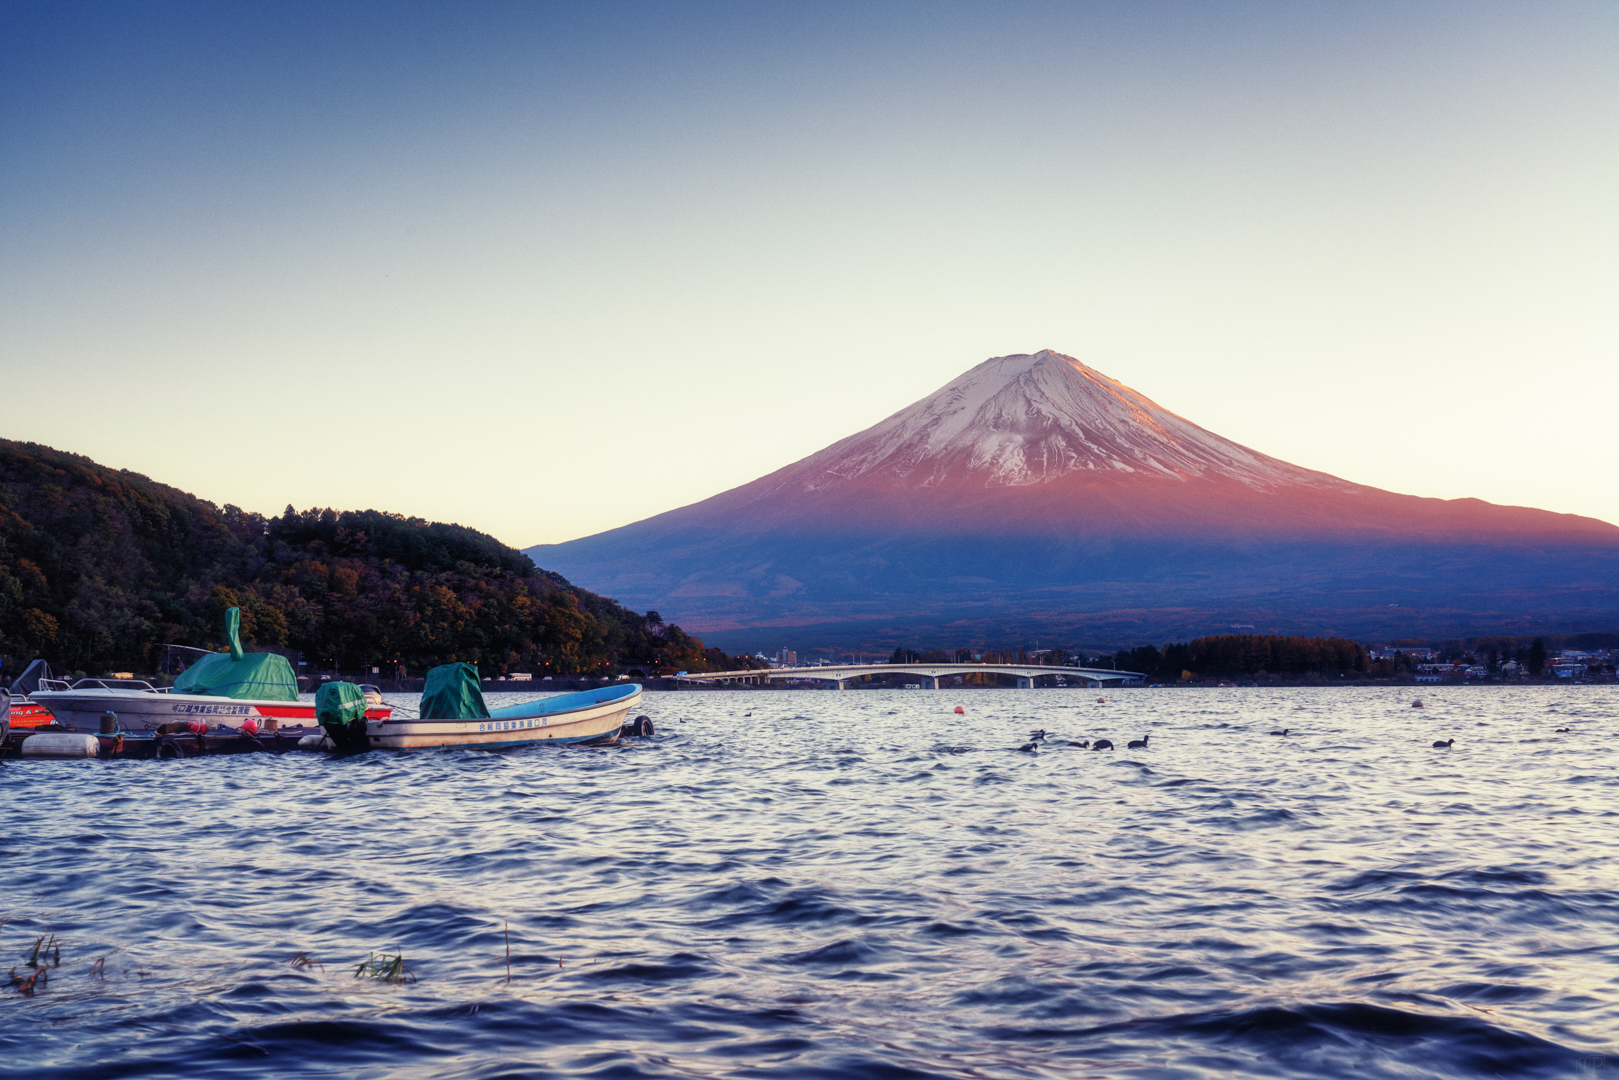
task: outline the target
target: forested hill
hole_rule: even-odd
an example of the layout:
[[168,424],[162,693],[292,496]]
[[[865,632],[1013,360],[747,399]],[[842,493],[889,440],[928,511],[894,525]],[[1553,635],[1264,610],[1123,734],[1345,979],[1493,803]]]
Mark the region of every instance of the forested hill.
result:
[[275,519],[213,504],[135,473],[102,467],[87,458],[28,443],[0,440],[0,649],[11,677],[32,657],[43,656],[59,670],[153,672],[162,659],[162,643],[220,648],[224,609],[240,606],[244,645],[302,651],[313,665],[352,671],[375,666],[392,674],[401,663],[412,673],[451,659],[474,662],[488,675],[509,671],[610,673],[621,665],[656,660],[661,671],[726,669],[734,662],[651,613],[641,615],[535,567],[527,556],[476,530],[375,511],[287,510]]

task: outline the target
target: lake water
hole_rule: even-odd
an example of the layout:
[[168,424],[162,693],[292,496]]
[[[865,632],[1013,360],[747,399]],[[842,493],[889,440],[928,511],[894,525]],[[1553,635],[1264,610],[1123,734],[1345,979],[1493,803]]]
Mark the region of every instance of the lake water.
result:
[[[11,762],[0,768],[1,974],[54,931],[61,960],[36,996],[0,995],[0,1059],[7,1074],[61,1077],[341,1076],[346,1077],[1619,1077],[1619,693],[1607,687],[1174,690],[1037,690],[664,693],[643,699],[658,735],[612,748],[262,756],[159,762]],[[398,985],[353,976],[370,953],[400,954],[417,981]],[[1095,753],[1062,744],[1101,735],[1121,749]],[[1036,752],[1017,750],[1038,727],[1053,733]],[[1123,750],[1125,740],[1151,733],[1149,751]]]

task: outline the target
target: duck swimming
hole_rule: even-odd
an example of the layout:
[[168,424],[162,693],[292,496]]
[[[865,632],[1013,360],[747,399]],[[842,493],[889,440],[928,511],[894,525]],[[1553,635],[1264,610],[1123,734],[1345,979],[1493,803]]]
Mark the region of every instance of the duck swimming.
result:
[[1455,742],[1454,738],[1451,739],[1433,742],[1433,748],[1448,748]]
[[1288,727],[1280,730],[1271,730],[1268,734],[1275,736],[1285,736],[1289,735],[1290,730]]
[[1090,749],[1095,750],[1111,750],[1115,748],[1109,739],[1097,739],[1091,746]]
[[1151,735],[1145,735],[1141,739],[1128,742],[1127,749],[1144,749],[1148,748],[1148,741]]
[[1084,749],[1090,749],[1090,744],[1089,740],[1079,741],[1075,741],[1069,740],[1067,745]]

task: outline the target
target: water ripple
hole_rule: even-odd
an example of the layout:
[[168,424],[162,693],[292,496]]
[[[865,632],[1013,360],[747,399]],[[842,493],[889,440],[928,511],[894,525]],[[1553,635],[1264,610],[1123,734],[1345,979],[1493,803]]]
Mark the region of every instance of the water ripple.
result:
[[[324,1076],[543,1077],[1619,1077],[1619,836],[1611,826],[1619,787],[1619,695],[1607,688],[1426,688],[1415,716],[1406,690],[1143,690],[1111,694],[1105,710],[1070,691],[649,693],[644,704],[660,735],[614,748],[192,759],[176,762],[14,762],[2,767],[0,956],[20,965],[40,935],[57,934],[62,960],[35,994],[0,996],[0,1055],[9,1073],[62,1077]],[[402,954],[416,981],[393,985],[353,977],[371,953]],[[1087,751],[1067,744],[1106,736],[1119,746],[1150,731],[1152,750]]]

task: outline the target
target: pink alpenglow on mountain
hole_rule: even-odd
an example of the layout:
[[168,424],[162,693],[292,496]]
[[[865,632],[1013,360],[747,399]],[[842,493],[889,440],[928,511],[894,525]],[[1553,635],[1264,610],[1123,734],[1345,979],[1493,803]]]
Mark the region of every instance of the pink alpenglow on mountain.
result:
[[1438,500],[1395,494],[1290,465],[1207,431],[1071,357],[1049,351],[992,358],[890,418],[781,470],[696,504],[592,537],[528,549],[536,563],[635,607],[651,607],[697,630],[823,624],[829,639],[855,633],[847,626],[874,619],[917,627],[975,626],[1031,636],[1130,624],[1143,635],[1219,631],[1227,616],[1284,630],[1435,633],[1512,628],[1537,619],[1577,628],[1619,614],[1619,528],[1593,519],[1468,500]]

